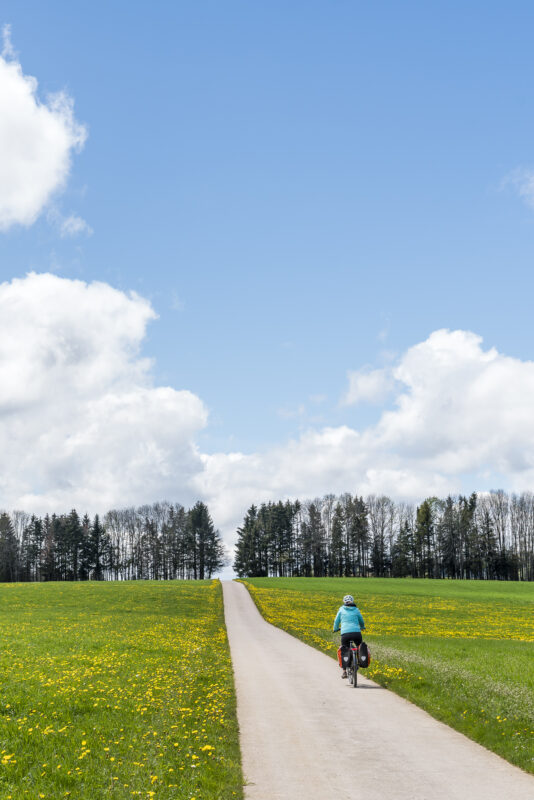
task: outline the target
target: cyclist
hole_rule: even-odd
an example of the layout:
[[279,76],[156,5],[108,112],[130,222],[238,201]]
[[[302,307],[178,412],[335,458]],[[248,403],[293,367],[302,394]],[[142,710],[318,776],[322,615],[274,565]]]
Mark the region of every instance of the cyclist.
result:
[[[341,628],[341,648],[349,646],[350,641],[354,641],[356,645],[360,645],[362,641],[362,636],[361,631],[365,629],[365,624],[362,616],[356,605],[352,595],[348,594],[343,597],[343,605],[339,608],[334,622],[333,631],[336,632]],[[347,671],[342,667],[342,678],[347,678]]]

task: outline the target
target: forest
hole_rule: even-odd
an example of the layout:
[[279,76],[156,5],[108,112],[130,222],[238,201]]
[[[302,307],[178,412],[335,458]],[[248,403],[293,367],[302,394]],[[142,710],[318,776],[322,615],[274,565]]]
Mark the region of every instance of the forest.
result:
[[250,507],[238,532],[234,569],[240,577],[268,576],[289,577],[303,576],[334,577],[355,576],[519,580],[534,581],[534,495],[529,492],[510,495],[501,490],[477,495],[427,499],[418,506],[394,501],[386,496],[328,495],[312,501],[280,501]]
[[182,505],[161,502],[134,508],[111,510],[101,519],[98,515],[91,519],[86,515],[82,518],[74,509],[68,515],[34,516],[22,511],[0,513],[0,581],[55,581],[169,579],[209,579],[226,564],[224,545],[219,532],[215,528],[207,506],[200,501],[187,511]]
[[[329,495],[309,501],[282,501],[250,506],[237,533],[234,568],[240,577],[267,576],[290,577],[302,576],[411,577],[517,580],[534,581],[534,493],[509,494],[501,490],[467,497],[427,498],[419,506],[394,501],[387,496]],[[161,502],[143,506],[110,510],[102,517],[81,517],[75,509],[68,514],[39,517],[20,511],[0,513],[0,581],[198,579],[211,578],[228,563],[221,535],[215,527],[207,506],[199,501],[190,510],[177,503]]]

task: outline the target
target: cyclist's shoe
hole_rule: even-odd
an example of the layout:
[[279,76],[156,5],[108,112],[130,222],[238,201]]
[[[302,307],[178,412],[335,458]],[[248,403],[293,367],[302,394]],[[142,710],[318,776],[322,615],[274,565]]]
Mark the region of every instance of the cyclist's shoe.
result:
[[349,676],[347,676],[347,671],[345,670],[343,670],[341,675],[342,679],[345,679]]

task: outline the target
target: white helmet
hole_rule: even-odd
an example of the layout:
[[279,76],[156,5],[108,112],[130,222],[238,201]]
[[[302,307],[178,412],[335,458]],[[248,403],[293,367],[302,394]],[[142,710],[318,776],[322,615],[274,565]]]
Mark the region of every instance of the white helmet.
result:
[[343,601],[344,605],[354,604],[354,599],[352,595],[348,594],[343,597]]

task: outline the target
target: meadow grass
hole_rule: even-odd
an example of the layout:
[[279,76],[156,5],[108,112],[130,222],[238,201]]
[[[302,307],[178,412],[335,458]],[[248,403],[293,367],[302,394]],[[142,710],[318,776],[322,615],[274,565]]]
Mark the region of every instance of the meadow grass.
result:
[[218,581],[163,582],[0,584],[0,796],[3,800],[25,798],[130,798],[155,798],[181,800],[233,800],[243,795],[232,669],[224,624],[221,587]]
[[398,579],[254,578],[245,581],[259,609],[267,620],[335,658],[340,634],[332,634],[332,623],[345,593],[353,594],[366,622],[364,637],[371,647],[373,661],[365,675],[421,706],[433,715],[529,772],[534,773],[534,584],[510,582],[450,581]]

